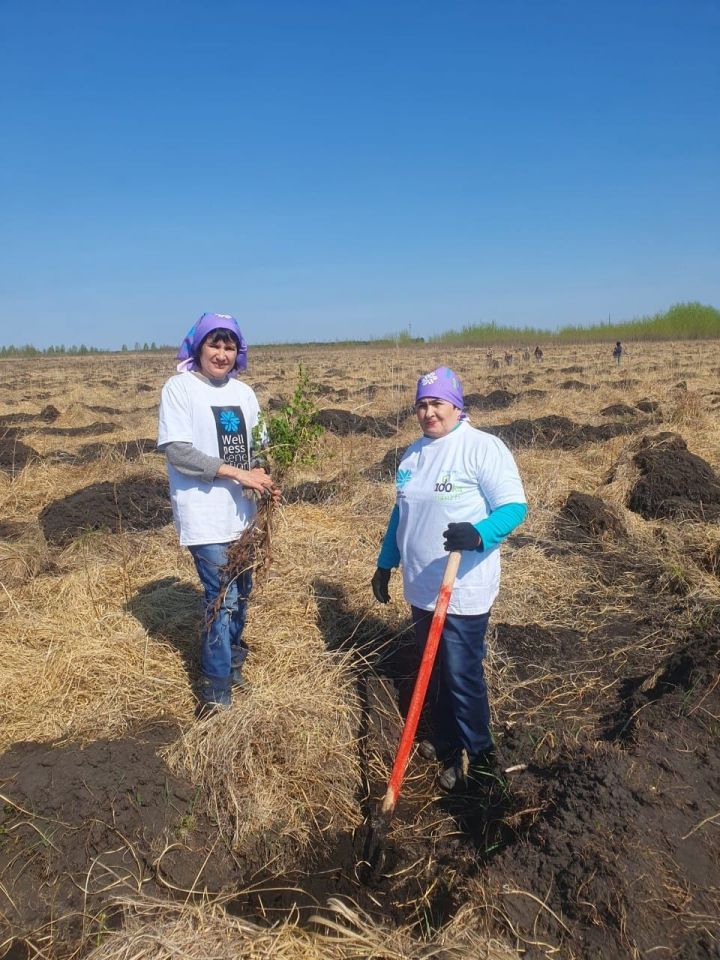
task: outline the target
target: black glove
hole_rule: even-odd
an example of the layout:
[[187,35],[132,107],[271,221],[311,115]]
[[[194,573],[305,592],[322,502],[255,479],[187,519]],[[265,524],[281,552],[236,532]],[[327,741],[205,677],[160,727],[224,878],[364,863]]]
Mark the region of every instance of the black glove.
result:
[[378,567],[373,575],[371,583],[372,588],[375,599],[379,602],[385,604],[390,601],[389,589],[388,589],[391,572],[392,570]]
[[444,531],[443,536],[445,539],[444,549],[447,551],[454,551],[471,550],[482,548],[482,539],[479,533],[471,523],[467,522],[460,523],[449,523],[448,528]]

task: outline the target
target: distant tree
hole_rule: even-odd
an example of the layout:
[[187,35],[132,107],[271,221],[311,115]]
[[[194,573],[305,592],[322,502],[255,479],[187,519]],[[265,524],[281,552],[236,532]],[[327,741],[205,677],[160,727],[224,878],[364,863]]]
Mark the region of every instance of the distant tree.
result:
[[150,345],[150,349],[151,351],[155,351],[157,350],[157,346],[155,342],[153,340]]
[[121,351],[123,352],[127,352],[128,350],[128,348],[126,344],[124,342],[121,347]]

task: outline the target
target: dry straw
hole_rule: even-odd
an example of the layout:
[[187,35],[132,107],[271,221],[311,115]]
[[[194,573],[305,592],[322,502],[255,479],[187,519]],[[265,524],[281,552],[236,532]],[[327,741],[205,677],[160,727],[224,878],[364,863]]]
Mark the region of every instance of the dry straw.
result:
[[158,902],[125,901],[126,918],[122,930],[106,934],[99,945],[83,954],[85,960],[260,960],[383,960],[516,960],[518,955],[504,944],[478,933],[472,910],[462,909],[448,925],[425,941],[407,927],[390,928],[379,924],[363,912],[337,900],[330,900],[326,909],[312,919],[312,927],[304,928],[293,918],[267,928],[228,915],[220,904],[172,906]]

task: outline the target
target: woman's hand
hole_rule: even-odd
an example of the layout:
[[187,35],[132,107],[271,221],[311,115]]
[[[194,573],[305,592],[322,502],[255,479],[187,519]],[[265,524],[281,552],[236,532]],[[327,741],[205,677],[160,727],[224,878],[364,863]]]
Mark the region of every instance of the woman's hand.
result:
[[482,549],[483,545],[480,535],[473,525],[468,522],[450,523],[442,535],[445,539],[444,548],[447,551],[458,551]]
[[263,469],[258,467],[247,470],[235,467],[229,464],[220,464],[216,476],[236,481],[243,487],[254,490],[262,494],[268,492],[276,499],[274,490],[278,490],[277,499],[279,499],[280,492],[278,488],[275,488],[271,477]]

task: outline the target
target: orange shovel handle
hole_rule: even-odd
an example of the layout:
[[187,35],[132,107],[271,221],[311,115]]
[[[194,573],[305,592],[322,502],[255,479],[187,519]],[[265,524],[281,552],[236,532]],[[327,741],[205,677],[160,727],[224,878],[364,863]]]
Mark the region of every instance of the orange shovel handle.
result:
[[459,551],[451,551],[448,557],[428,636],[414,687],[410,704],[393,765],[381,811],[383,815],[390,816],[397,802],[426,694],[445,621],[452,590],[459,566],[461,555]]

